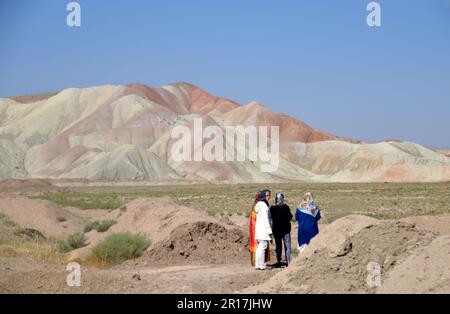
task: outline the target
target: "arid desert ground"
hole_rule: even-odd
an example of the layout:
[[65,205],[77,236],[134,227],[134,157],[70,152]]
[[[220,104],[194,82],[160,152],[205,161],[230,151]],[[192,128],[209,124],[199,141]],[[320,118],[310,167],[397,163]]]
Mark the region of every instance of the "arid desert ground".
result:
[[[54,182],[46,180],[8,180],[0,183],[0,292],[5,293],[137,293],[393,293],[422,292],[429,293],[450,292],[450,183],[315,183],[200,185],[132,185],[80,182]],[[262,187],[283,192],[293,212],[304,192],[312,191],[321,207],[323,217],[319,225],[320,233],[306,250],[299,254],[296,250],[296,223],[292,221],[293,260],[289,268],[257,271],[250,266],[248,247],[248,213],[255,194]],[[135,250],[119,256],[104,254],[97,248],[109,237],[123,233],[139,236],[140,241],[131,245]],[[71,260],[81,264],[81,286],[67,286],[67,265]],[[368,264],[375,261],[381,268],[381,284],[374,287],[367,284],[369,273]],[[109,249],[118,251],[124,242],[117,238]]]

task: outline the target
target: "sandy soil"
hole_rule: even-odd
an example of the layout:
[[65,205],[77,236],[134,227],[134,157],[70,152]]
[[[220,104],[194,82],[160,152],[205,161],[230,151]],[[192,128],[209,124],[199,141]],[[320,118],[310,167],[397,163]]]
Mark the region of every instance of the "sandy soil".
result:
[[[106,270],[86,267],[82,267],[81,274],[81,287],[69,287],[66,283],[67,272],[64,264],[54,264],[44,263],[22,258],[10,258],[0,257],[0,291],[5,293],[83,293],[87,292],[94,293],[226,293],[240,292],[250,283],[262,282],[279,270],[259,272],[245,265],[183,265],[159,268],[151,267],[138,268],[129,266],[122,266]],[[140,276],[140,280],[133,279],[133,275],[137,272]]]
[[[110,292],[133,293],[137,292],[154,293],[257,293],[261,292],[302,293],[370,293],[439,292],[450,293],[450,215],[408,217],[398,220],[381,220],[359,215],[346,216],[330,223],[320,225],[321,231],[306,250],[294,258],[289,268],[260,271],[254,270],[249,264],[247,223],[245,217],[236,215],[222,218],[216,218],[182,205],[168,197],[150,198],[138,198],[115,210],[81,210],[77,208],[64,208],[47,201],[31,199],[21,194],[2,192],[0,196],[0,212],[21,226],[39,230],[47,236],[63,237],[74,232],[82,232],[85,222],[112,218],[118,222],[103,234],[93,230],[87,234],[89,246],[73,251],[66,256],[67,260],[87,256],[91,248],[112,233],[121,232],[141,233],[151,240],[151,244],[141,257],[107,269],[100,269],[82,264],[82,287],[69,287],[66,283],[66,262],[43,262],[20,256],[0,256],[0,292],[25,293]],[[381,268],[381,286],[371,287],[367,286],[368,262],[377,262]],[[296,230],[293,225],[292,237],[294,247]],[[132,277],[138,273],[141,280]],[[57,220],[63,216],[65,221]]]
[[[61,208],[51,202],[29,199],[17,194],[2,194],[1,199],[0,212],[6,214],[18,224],[40,230],[46,234],[65,236],[69,230],[73,232],[82,230],[83,225],[76,223],[80,221],[107,219],[115,219],[119,222],[104,233],[93,231],[87,233],[89,246],[70,252],[68,259],[78,258],[88,254],[91,248],[112,233],[125,231],[144,234],[148,238],[152,240],[152,244],[142,257],[108,269],[100,269],[82,266],[82,287],[68,287],[66,283],[66,263],[53,263],[38,261],[23,257],[0,257],[0,291],[17,293],[74,292],[127,292],[164,293],[213,293],[238,292],[251,283],[263,282],[279,270],[261,272],[249,267],[249,255],[247,251],[248,236],[241,227],[236,225],[228,219],[217,219],[198,212],[190,208],[178,205],[169,198],[139,198],[118,209],[112,211],[100,210],[81,210],[74,208]],[[63,215],[68,219],[64,223],[71,228],[62,228],[57,223],[57,217]],[[136,280],[131,277],[137,272],[140,276],[140,280]]]
[[[75,232],[81,232],[86,222],[95,220],[114,219],[118,222],[106,232],[100,233],[94,230],[87,233],[88,245],[80,249],[72,251],[66,255],[66,261],[87,257],[91,248],[112,233],[123,232],[141,233],[151,240],[151,247],[139,258],[108,269],[100,269],[82,266],[82,287],[68,287],[66,283],[66,262],[58,263],[38,261],[23,257],[9,256],[0,257],[0,292],[38,293],[53,292],[99,292],[194,293],[212,293],[237,292],[243,289],[251,283],[263,282],[279,270],[274,270],[265,272],[255,271],[249,264],[247,225],[245,217],[215,218],[178,204],[170,198],[138,198],[115,210],[82,210],[71,207],[63,208],[47,201],[31,199],[16,193],[1,193],[0,198],[0,213],[5,214],[18,225],[39,230],[47,236],[64,237]],[[141,280],[136,280],[131,277],[138,272]],[[57,217],[65,216],[65,222],[58,222]],[[231,219],[239,223],[235,224]]]
[[0,194],[0,213],[7,215],[12,220],[22,227],[32,228],[41,231],[47,236],[64,237],[79,231],[82,229],[86,220],[79,215],[71,212],[49,201],[33,199],[17,194],[6,194]]
[[[352,215],[337,220],[329,225],[324,226],[322,232],[312,241],[310,246],[294,260],[291,266],[287,270],[277,274],[264,283],[255,285],[244,290],[251,293],[264,292],[298,293],[390,293],[424,292],[439,293],[450,293],[450,240],[449,236],[434,230],[433,225],[440,226],[440,220],[448,219],[448,215],[427,218],[426,229],[417,224],[394,220],[381,221],[363,216]],[[369,275],[368,267],[370,262],[377,262],[380,268],[381,285],[370,286],[366,283]],[[414,217],[409,220],[423,221],[423,217]]]
[[9,180],[4,180],[0,181],[0,190],[3,191],[8,190],[23,189],[38,188],[49,187],[53,185],[50,183],[50,180],[40,179],[28,179],[24,180],[20,179],[7,179]]
[[[171,265],[188,261],[202,261],[207,260],[211,262],[223,255],[223,251],[230,252],[229,256],[236,256],[236,260],[241,260],[246,252],[246,243],[248,243],[248,235],[244,234],[242,227],[236,226],[232,222],[209,216],[179,204],[167,197],[160,198],[138,198],[113,211],[99,210],[86,210],[81,213],[86,217],[95,220],[113,219],[118,222],[107,231],[100,234],[94,230],[86,234],[89,245],[70,253],[72,257],[84,257],[89,253],[91,248],[102,241],[111,234],[121,232],[130,232],[142,234],[151,241],[151,245],[145,256],[146,262],[158,262]],[[75,208],[71,208],[67,210],[74,214],[81,211]],[[213,257],[210,253],[206,252],[216,249],[217,254]]]

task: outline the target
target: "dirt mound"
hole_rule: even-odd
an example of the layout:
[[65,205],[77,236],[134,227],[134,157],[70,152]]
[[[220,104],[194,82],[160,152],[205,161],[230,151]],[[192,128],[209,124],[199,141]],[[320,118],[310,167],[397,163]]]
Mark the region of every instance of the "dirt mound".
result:
[[212,264],[228,264],[232,263],[241,264],[248,261],[248,235],[238,228],[228,229],[221,225],[213,222],[198,221],[193,223],[186,223],[181,225],[171,232],[167,240],[162,241],[154,246],[141,259],[148,264],[156,262],[168,265],[189,262]]
[[117,217],[118,224],[112,227],[113,232],[131,231],[145,234],[154,243],[165,240],[170,233],[179,226],[185,223],[193,223],[198,221],[219,222],[215,218],[191,208],[181,205],[174,200],[168,197],[162,197],[158,198],[138,198],[128,203],[121,209],[115,210],[113,214]]
[[[402,292],[407,289],[411,276],[415,276],[417,270],[410,266],[406,268],[405,263],[418,265],[417,259],[418,253],[431,247],[430,243],[436,238],[436,234],[418,227],[414,224],[401,221],[378,221],[371,218],[360,216],[349,216],[337,220],[324,228],[307,249],[293,260],[289,269],[276,275],[263,284],[249,288],[247,292],[282,292],[325,293],[370,293],[390,291]],[[426,288],[420,288],[416,291],[450,291],[450,281],[446,281],[450,276],[443,278],[439,277],[444,268],[448,268],[449,262],[448,250],[442,250],[443,243],[439,242],[436,246],[442,249],[432,249],[431,252],[435,252],[433,261],[428,262],[435,267],[430,267],[423,271],[423,275],[442,278],[440,281],[432,282],[428,280]],[[381,287],[371,287],[367,284],[368,268],[370,262],[378,263],[381,270]],[[389,278],[396,278],[390,279],[391,285],[384,287],[382,283]]]
[[445,213],[447,214],[443,214],[435,216],[413,216],[401,219],[401,221],[414,224],[421,229],[430,231],[437,232],[441,235],[450,235],[450,213]]
[[[230,253],[225,255],[228,261],[237,261],[241,259],[243,252],[247,252],[245,246],[248,242],[248,235],[244,235],[243,228],[238,227],[230,221],[224,221],[188,207],[179,204],[169,197],[162,197],[158,198],[138,198],[110,212],[100,212],[87,213],[95,220],[111,219],[118,222],[105,232],[99,233],[94,230],[86,234],[88,238],[88,245],[71,253],[73,257],[86,256],[95,245],[101,242],[108,236],[114,233],[123,232],[137,233],[142,234],[152,242],[148,252],[152,253],[139,261],[145,264],[150,262],[155,263],[173,265],[180,262],[205,260],[206,262],[213,263],[213,258],[209,258],[205,249],[211,250],[212,245],[218,253],[210,255],[215,258],[223,253],[223,248],[230,248]],[[180,250],[188,254],[180,255]]]
[[38,188],[45,187],[49,187],[53,185],[47,180],[43,179],[8,179],[6,180],[0,181],[0,190],[22,189]]
[[438,236],[429,246],[418,248],[413,252],[400,264],[385,276],[381,286],[377,292],[382,293],[450,293],[450,236]]
[[348,239],[338,254],[325,250],[318,250],[312,257],[308,258],[296,274],[291,278],[290,283],[300,286],[304,285],[308,291],[315,292],[370,292],[371,288],[367,284],[367,268],[370,262],[378,263],[386,273],[413,249],[419,246],[426,245],[431,241],[430,237],[416,230],[414,225],[399,222],[395,223],[390,222],[367,227],[353,237]]
[[43,200],[31,199],[18,195],[0,195],[0,213],[7,215],[10,219],[22,227],[32,228],[38,230],[47,236],[65,237],[72,233],[79,232],[84,224],[84,220],[78,216],[51,202]]

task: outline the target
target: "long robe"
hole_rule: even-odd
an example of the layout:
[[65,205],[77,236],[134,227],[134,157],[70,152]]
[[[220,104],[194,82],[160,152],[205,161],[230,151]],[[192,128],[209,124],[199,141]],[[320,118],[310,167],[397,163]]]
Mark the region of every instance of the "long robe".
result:
[[[256,215],[256,213],[253,209],[250,214],[249,229],[250,240],[249,246],[251,265],[255,267],[256,255],[256,251],[258,244],[258,243],[255,237]],[[265,262],[271,261],[270,260],[270,250],[269,241],[267,244],[267,248],[265,254]]]
[[249,231],[250,238],[250,242],[249,246],[250,254],[251,266],[255,266],[257,242],[255,238],[255,233],[256,217],[256,213],[253,209],[250,214]]
[[311,239],[315,237],[319,232],[318,226],[318,222],[321,217],[319,208],[317,208],[317,211],[313,214],[309,209],[297,208],[295,217],[298,222],[298,242],[299,246],[306,244],[309,244]]

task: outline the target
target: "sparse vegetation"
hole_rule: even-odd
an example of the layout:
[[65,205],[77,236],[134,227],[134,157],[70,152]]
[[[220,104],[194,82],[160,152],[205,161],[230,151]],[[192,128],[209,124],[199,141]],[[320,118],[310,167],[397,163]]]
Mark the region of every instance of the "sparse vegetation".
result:
[[28,228],[22,228],[15,224],[7,225],[3,224],[6,215],[1,215],[0,234],[0,256],[17,257],[26,257],[42,261],[46,261],[57,262],[61,260],[61,256],[58,252],[56,245],[56,240],[53,238],[46,238],[39,230]]
[[143,251],[149,247],[150,242],[140,235],[135,235],[128,233],[116,233],[108,237],[101,243],[96,246],[92,249],[92,255],[91,259],[97,263],[95,264],[106,266],[120,263],[130,259],[136,258],[142,255]]
[[105,232],[113,225],[117,223],[117,221],[113,220],[104,220],[102,221],[95,221],[90,223],[85,226],[84,231],[86,233],[92,231],[90,230],[95,230],[98,232]]
[[59,205],[66,207],[76,207],[82,209],[113,209],[117,208],[123,204],[123,201],[121,195],[110,195],[106,197],[97,197],[100,195],[93,195],[89,192],[85,192],[81,193],[75,192],[75,193],[70,190],[61,190],[63,191],[51,192],[45,192],[40,196],[32,198],[38,198],[51,201]]
[[63,240],[59,239],[61,240],[57,240],[56,244],[56,248],[58,252],[63,253],[65,253],[71,251],[72,249],[67,242],[68,241]]
[[91,231],[92,230],[96,229],[99,224],[99,222],[97,221],[93,221],[95,222],[91,222],[86,225],[85,224],[84,231],[86,233],[87,233]]
[[86,245],[87,238],[86,238],[84,234],[80,233],[76,233],[71,235],[65,240],[60,239],[56,241],[56,247],[57,251],[61,253],[65,253],[75,249],[80,248]]
[[59,216],[57,218],[58,223],[59,222],[65,222],[67,219],[65,217]]
[[31,258],[36,260],[52,262],[58,262],[62,260],[60,255],[56,247],[54,242],[49,240],[42,242],[33,241],[20,239],[8,239],[0,237],[0,256],[21,257],[21,256]]
[[81,248],[81,247],[85,246],[87,239],[84,234],[80,233],[76,233],[71,235],[70,235],[67,240],[68,245],[73,249]]
[[[202,211],[214,216],[226,212],[233,214],[248,213],[250,207],[258,190],[264,187],[269,188],[273,194],[278,191],[283,191],[287,202],[294,212],[298,200],[308,191],[313,192],[322,209],[323,217],[323,222],[330,222],[340,217],[350,214],[362,214],[384,219],[398,218],[414,215],[438,214],[450,211],[450,182],[444,183],[297,183],[275,184],[198,185],[131,187],[75,188],[47,192],[38,197],[52,201],[63,206],[73,206],[84,209],[90,208],[101,209],[109,209],[120,208],[133,199],[140,197],[156,197],[167,196],[173,198],[183,205]],[[229,201],[231,194],[233,201]]]
[[25,237],[29,239],[36,240],[45,240],[46,238],[40,231],[32,228],[19,228],[15,231],[15,235],[22,237]]
[[7,216],[4,214],[0,213],[0,223],[5,226],[8,227],[17,227],[17,224],[13,221]]

